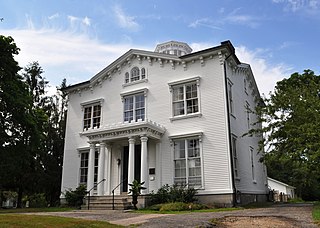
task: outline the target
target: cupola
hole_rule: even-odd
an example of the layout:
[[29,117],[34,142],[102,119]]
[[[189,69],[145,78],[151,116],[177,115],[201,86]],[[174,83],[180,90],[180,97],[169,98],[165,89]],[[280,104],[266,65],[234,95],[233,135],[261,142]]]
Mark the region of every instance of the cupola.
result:
[[155,51],[155,52],[168,54],[178,56],[178,57],[183,55],[190,54],[192,51],[191,47],[186,43],[182,42],[174,41],[170,41],[168,42],[162,43],[157,45]]

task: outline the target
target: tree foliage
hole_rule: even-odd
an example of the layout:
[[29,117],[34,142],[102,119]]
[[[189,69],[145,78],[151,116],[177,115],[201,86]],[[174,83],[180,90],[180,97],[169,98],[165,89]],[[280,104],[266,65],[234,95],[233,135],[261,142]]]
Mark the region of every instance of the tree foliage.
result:
[[[63,92],[59,91],[56,95],[50,96],[46,96],[46,88],[48,83],[42,75],[44,71],[38,62],[33,62],[26,66],[20,75],[20,68],[14,57],[19,51],[12,37],[0,36],[0,175],[0,191],[9,190],[18,192],[18,207],[21,207],[22,196],[44,193],[49,204],[54,205],[58,201],[60,194],[60,187],[62,168],[66,112],[67,102],[67,95]],[[62,88],[66,87],[65,79],[60,86]]]
[[297,193],[305,199],[320,199],[320,193],[319,185],[320,177],[320,76],[316,75],[310,70],[305,70],[302,74],[296,73],[292,74],[290,78],[278,82],[273,93],[270,93],[270,98],[264,98],[264,105],[258,107],[256,111],[260,118],[258,122],[265,124],[261,131],[256,129],[250,131],[250,134],[261,133],[265,134],[264,141],[260,143],[262,147],[267,148],[267,152],[264,157],[268,168],[269,176],[290,184],[296,187]]

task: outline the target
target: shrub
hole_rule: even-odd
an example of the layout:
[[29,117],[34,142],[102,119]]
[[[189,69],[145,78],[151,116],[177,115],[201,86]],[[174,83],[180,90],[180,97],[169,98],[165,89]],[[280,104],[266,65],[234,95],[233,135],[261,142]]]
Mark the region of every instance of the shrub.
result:
[[195,194],[196,196],[197,190],[193,188],[188,188],[184,186],[172,185],[174,186],[164,185],[157,192],[157,193],[152,192],[151,195],[151,204],[158,204],[169,203],[178,202],[191,203],[196,201]]
[[48,207],[47,206],[47,202],[45,196],[45,194],[43,193],[37,193],[27,197],[27,199],[29,202],[29,207],[34,208]]
[[87,194],[86,190],[86,186],[85,185],[81,185],[77,187],[76,190],[72,191],[73,190],[66,191],[65,196],[68,206],[76,207],[80,208],[83,203],[83,199],[86,194]]
[[187,203],[179,202],[173,202],[175,203],[170,203],[162,204],[159,210],[160,211],[181,211],[196,210],[204,209],[208,208],[204,205],[200,204]]

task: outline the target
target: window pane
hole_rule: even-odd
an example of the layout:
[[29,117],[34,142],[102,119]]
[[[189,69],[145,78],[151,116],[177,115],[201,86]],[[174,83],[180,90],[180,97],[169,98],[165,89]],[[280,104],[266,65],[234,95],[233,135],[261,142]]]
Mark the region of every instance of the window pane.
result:
[[139,68],[135,67],[131,70],[131,82],[135,81],[140,80],[140,75]]
[[198,108],[198,99],[189,99],[191,100],[187,100],[187,114],[192,113],[197,113],[199,111]]
[[129,83],[129,73],[127,71],[125,74],[125,83]]
[[132,110],[133,110],[133,97],[126,97],[124,100],[124,109],[125,111]]
[[136,121],[140,120],[138,119],[144,120],[145,114],[145,110],[143,109],[139,109],[141,110],[136,110]]
[[86,130],[90,128],[91,126],[91,119],[92,107],[86,107],[84,110],[83,126],[83,129]]
[[198,139],[190,139],[192,140],[188,140],[188,157],[198,157],[200,156],[199,141]]
[[135,97],[135,101],[136,109],[140,108],[144,108],[145,106],[145,101],[143,93],[142,95],[136,95]]
[[133,119],[133,111],[128,111],[124,113],[124,121],[132,121]]
[[142,68],[141,71],[141,79],[144,79],[145,77],[145,68]]
[[182,86],[178,86],[180,87],[174,87],[173,90],[173,101],[180,101],[184,99],[184,87]]
[[184,115],[184,103],[183,101],[181,102],[177,102],[173,103],[174,115],[174,116],[183,115]]
[[197,85],[195,84],[189,84],[191,85],[186,85],[186,98],[188,99],[192,98],[196,98],[197,96]]
[[174,142],[174,151],[175,159],[184,158],[185,158],[185,141],[183,140],[179,141]]

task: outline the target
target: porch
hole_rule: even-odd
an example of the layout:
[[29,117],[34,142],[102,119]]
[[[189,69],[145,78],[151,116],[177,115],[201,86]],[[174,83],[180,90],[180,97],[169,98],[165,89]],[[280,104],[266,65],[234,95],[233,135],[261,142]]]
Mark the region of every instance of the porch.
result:
[[[159,155],[160,140],[166,129],[153,121],[146,120],[128,123],[122,123],[110,125],[97,129],[93,129],[80,133],[81,136],[87,137],[90,148],[88,157],[87,190],[96,202],[99,198],[106,202],[103,207],[109,207],[109,197],[114,193],[122,201],[128,194],[129,188],[128,184],[133,182],[135,179],[144,183],[145,190],[142,190],[141,195],[148,195],[149,189],[150,172],[155,176],[155,168],[150,167],[149,163],[150,159],[150,153]],[[98,147],[98,166],[95,166],[95,154]],[[97,172],[94,171],[97,167]],[[100,201],[97,205],[102,203]]]

